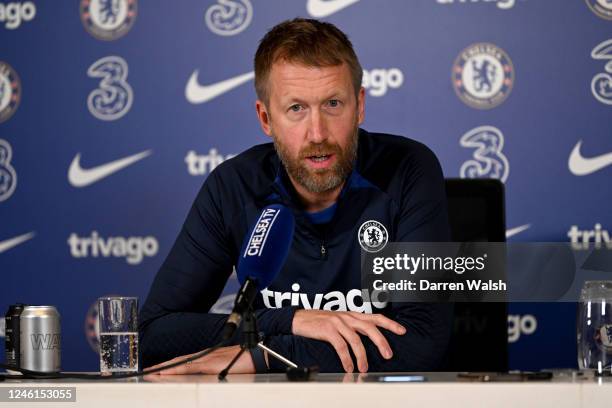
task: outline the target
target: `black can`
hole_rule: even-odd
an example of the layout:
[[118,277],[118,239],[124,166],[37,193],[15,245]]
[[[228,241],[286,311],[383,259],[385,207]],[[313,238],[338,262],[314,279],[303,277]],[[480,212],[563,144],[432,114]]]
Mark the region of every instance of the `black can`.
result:
[[20,317],[26,305],[21,303],[17,303],[9,306],[8,310],[5,316],[5,348],[6,364],[16,367],[20,367]]

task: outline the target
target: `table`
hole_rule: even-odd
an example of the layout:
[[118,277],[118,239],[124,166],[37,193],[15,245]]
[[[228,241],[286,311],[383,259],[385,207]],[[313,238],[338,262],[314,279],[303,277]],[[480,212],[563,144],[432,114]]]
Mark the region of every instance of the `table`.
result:
[[97,382],[86,380],[7,380],[0,383],[0,392],[4,388],[27,387],[76,387],[76,402],[41,402],[22,404],[11,402],[0,402],[1,407],[33,406],[37,407],[58,406],[95,408],[99,407],[110,408],[128,407],[132,408],[149,407],[294,407],[322,408],[330,406],[371,407],[442,407],[446,408],[475,407],[585,407],[608,406],[612,400],[612,378],[576,377],[567,372],[557,374],[551,381],[517,382],[470,382],[458,381],[455,373],[414,373],[426,376],[427,382],[409,383],[388,383],[364,382],[364,374],[319,374],[314,382],[288,382],[283,374],[229,375],[226,382],[220,383],[215,376],[201,375],[161,376],[155,375],[126,380]]

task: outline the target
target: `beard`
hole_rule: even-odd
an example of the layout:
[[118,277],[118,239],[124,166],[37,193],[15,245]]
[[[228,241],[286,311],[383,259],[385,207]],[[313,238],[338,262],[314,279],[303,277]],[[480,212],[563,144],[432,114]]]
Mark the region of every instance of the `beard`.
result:
[[[345,151],[337,144],[328,143],[327,141],[318,144],[312,143],[300,150],[297,158],[292,157],[286,146],[277,137],[273,135],[275,149],[289,176],[307,190],[312,193],[320,193],[334,189],[342,184],[347,178],[351,172],[357,155],[358,139],[358,128],[356,125]],[[324,169],[312,169],[306,163],[307,157],[316,156],[329,155],[334,154],[336,159],[334,164],[330,168]]]

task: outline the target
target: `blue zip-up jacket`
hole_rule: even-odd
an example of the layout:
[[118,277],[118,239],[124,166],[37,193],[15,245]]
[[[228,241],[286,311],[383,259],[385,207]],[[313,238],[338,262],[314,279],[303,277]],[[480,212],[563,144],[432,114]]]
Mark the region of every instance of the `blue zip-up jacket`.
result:
[[[409,303],[385,303],[361,290],[360,249],[358,230],[364,222],[372,220],[382,223],[388,232],[390,242],[420,242],[449,241],[450,237],[443,178],[440,166],[433,152],[422,144],[404,137],[372,133],[360,129],[356,164],[340,195],[330,220],[322,224],[301,209],[294,190],[271,143],[256,146],[218,166],[208,177],[197,196],[178,237],[155,279],[140,314],[140,344],[144,367],[207,348],[219,342],[227,315],[207,313],[218,298],[231,274],[247,231],[267,204],[279,202],[291,208],[295,217],[295,233],[286,263],[272,284],[254,302],[260,332],[265,332],[267,345],[302,366],[318,365],[321,371],[340,372],[344,370],[334,348],[326,342],[293,335],[291,329],[294,311],[299,307],[381,313],[405,326],[407,333],[399,336],[381,328],[394,353],[392,360],[385,360],[369,337],[361,336],[366,350],[370,371],[419,371],[440,369],[444,359],[452,325],[452,305],[443,304]],[[270,358],[271,369],[283,369],[283,365]],[[237,344],[239,337],[235,336],[232,343]]]

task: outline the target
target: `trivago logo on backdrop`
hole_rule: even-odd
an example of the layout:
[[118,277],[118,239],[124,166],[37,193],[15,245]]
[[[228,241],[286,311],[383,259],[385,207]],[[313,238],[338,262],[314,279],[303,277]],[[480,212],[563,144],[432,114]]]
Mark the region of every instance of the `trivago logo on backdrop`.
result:
[[211,148],[208,154],[199,154],[192,150],[188,152],[185,158],[188,173],[193,176],[199,176],[209,174],[219,165],[225,161],[237,155],[235,154],[229,154],[225,156],[221,155],[216,148]]
[[571,226],[567,234],[568,238],[569,238],[573,248],[578,250],[582,249],[586,249],[590,247],[593,242],[596,248],[602,247],[603,244],[607,249],[612,249],[612,242],[611,235],[600,223],[596,223],[593,228],[585,229],[581,229],[576,225]]
[[530,335],[534,333],[537,329],[537,320],[535,316],[530,314],[524,315],[508,315],[508,343],[514,343],[518,341],[522,335]]
[[367,90],[369,95],[376,97],[380,97],[385,95],[389,89],[398,89],[403,85],[404,79],[403,72],[398,68],[388,68],[390,69],[381,68],[379,69],[363,70],[362,86]]
[[33,20],[36,15],[36,7],[34,3],[30,1],[18,2],[0,3],[0,23],[4,23],[4,28],[11,30],[19,28],[23,22],[28,22]]
[[130,265],[138,265],[147,257],[153,257],[158,254],[159,244],[157,240],[154,236],[146,236],[142,237],[136,236],[129,237],[113,236],[105,238],[100,236],[98,232],[94,230],[87,236],[80,236],[75,233],[71,233],[67,241],[69,247],[70,255],[74,258],[123,258]]

